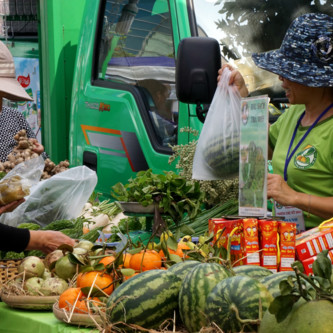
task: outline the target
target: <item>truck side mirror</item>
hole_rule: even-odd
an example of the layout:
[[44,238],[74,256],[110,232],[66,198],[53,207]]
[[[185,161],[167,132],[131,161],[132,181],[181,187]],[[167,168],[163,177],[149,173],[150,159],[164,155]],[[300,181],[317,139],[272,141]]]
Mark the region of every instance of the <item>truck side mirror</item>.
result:
[[202,109],[201,104],[210,104],[214,95],[217,85],[217,79],[218,71],[221,67],[221,59],[219,43],[216,39],[205,37],[190,37],[182,39],[178,47],[176,70],[176,93],[178,100],[184,103],[193,104],[197,104],[197,116],[203,123],[204,119],[204,114],[208,111]]

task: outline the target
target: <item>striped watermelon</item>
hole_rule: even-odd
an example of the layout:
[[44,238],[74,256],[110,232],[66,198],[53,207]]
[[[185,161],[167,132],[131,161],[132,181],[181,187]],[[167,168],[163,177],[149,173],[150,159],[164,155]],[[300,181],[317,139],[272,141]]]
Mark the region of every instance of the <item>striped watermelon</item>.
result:
[[238,311],[239,318],[243,320],[259,320],[259,306],[262,305],[262,312],[264,314],[273,299],[265,286],[255,279],[245,276],[239,275],[224,279],[215,286],[207,297],[206,308],[206,313],[211,323],[216,324],[223,332],[257,332],[258,327],[255,325],[241,323],[236,317],[235,310]]
[[284,271],[282,272],[274,273],[274,274],[264,277],[259,280],[263,285],[265,285],[273,297],[279,296],[280,294],[280,290],[279,285],[282,280],[286,280],[289,276],[296,276],[294,271]]
[[266,268],[261,266],[251,265],[243,265],[234,267],[233,266],[233,270],[236,275],[248,276],[249,277],[259,280],[264,277],[272,275],[273,273],[272,271]]
[[169,318],[173,318],[174,311],[178,305],[178,296],[182,280],[174,274],[164,270],[149,270],[134,276],[120,285],[109,297],[107,303],[107,317],[112,324],[121,322],[138,325],[145,328],[158,328],[160,324]]
[[198,332],[203,327],[207,325],[207,318],[204,312],[206,305],[206,299],[211,290],[214,288],[217,283],[231,275],[230,271],[221,265],[216,263],[202,263],[195,266],[185,277],[181,286],[179,294],[179,310],[181,319],[189,332]]
[[200,264],[201,262],[193,260],[186,260],[186,261],[175,264],[168,268],[168,271],[173,273],[183,280],[188,273],[196,266]]

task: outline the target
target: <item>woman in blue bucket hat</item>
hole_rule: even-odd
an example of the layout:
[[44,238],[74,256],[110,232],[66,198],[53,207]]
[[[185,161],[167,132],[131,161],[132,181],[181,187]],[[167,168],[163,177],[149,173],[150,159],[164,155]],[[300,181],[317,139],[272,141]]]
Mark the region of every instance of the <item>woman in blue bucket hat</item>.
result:
[[[333,17],[323,14],[308,13],[296,18],[290,26],[279,49],[267,52],[253,54],[252,59],[258,67],[278,75],[286,95],[291,105],[269,129],[269,157],[272,161],[274,175],[269,173],[267,183],[267,197],[273,199],[281,206],[295,207],[303,211],[306,228],[311,228],[316,226],[326,219],[333,217]],[[237,87],[242,97],[246,97],[248,93],[243,76],[228,64],[222,67],[219,72],[219,79],[224,68],[228,67],[232,72],[229,83]]]

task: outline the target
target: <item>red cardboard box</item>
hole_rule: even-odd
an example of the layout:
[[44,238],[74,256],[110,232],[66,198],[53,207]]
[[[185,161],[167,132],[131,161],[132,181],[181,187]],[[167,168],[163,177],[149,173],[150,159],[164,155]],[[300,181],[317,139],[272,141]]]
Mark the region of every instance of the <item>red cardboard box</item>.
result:
[[[209,220],[209,233],[213,232],[215,236],[214,237],[213,242],[217,242],[216,243],[218,247],[223,247],[227,250],[229,235],[234,231],[231,241],[231,248],[230,252],[231,258],[231,262],[236,266],[245,264],[242,258],[246,256],[242,223],[242,219],[223,218],[213,219],[215,218]],[[222,230],[223,232],[221,236]]]
[[260,244],[260,249],[262,250],[260,256],[260,265],[272,271],[273,272],[277,272],[278,266],[277,259],[277,253],[278,225],[278,221],[268,220],[259,220]]
[[[317,256],[313,256],[313,257],[308,258],[303,261],[302,262],[305,272],[308,275],[313,273],[312,266],[313,262],[316,260]],[[328,254],[329,257],[333,264],[333,249],[329,251]]]
[[254,218],[246,218],[248,219],[243,219],[244,241],[246,256],[245,260],[247,265],[255,265],[259,266],[260,264],[259,249],[259,239],[258,224],[258,220]]
[[279,261],[279,271],[293,271],[291,265],[295,260],[295,241],[297,229],[297,224],[292,222],[279,221],[278,229],[279,235],[280,256]]
[[312,229],[306,232],[308,236],[300,234],[299,237],[296,237],[296,255],[299,260],[303,262],[304,260],[312,257],[316,255],[325,249],[329,250],[333,249],[333,228],[326,228],[321,230],[317,228]]

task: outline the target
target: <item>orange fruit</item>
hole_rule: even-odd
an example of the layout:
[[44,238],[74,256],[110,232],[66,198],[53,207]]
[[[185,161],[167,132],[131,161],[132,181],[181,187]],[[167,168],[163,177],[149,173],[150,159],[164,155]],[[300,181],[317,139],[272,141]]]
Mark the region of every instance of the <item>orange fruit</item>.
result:
[[[91,312],[91,311],[94,307],[98,307],[100,305],[100,301],[99,298],[95,297],[93,298],[87,298],[78,300],[75,307],[74,312],[79,313],[83,313],[87,314]],[[88,306],[88,302],[89,304],[89,309]]]
[[123,256],[123,267],[126,268],[130,268],[130,260],[132,256],[130,253],[124,253]]
[[82,272],[78,274],[76,280],[76,287],[80,287],[81,280],[83,273]]
[[69,311],[70,311],[73,306],[77,300],[79,301],[82,297],[83,295],[80,288],[69,288],[63,292],[59,297],[59,308],[63,308]]
[[[184,243],[178,243],[177,248],[177,250],[175,250],[168,248],[169,255],[170,254],[175,254],[182,258],[184,258],[184,254],[183,250],[190,250],[190,248]],[[164,253],[162,249],[159,252],[159,254],[163,260],[166,260],[166,255],[165,257]],[[188,258],[188,256],[185,257]]]
[[114,263],[115,257],[113,256],[105,256],[107,257],[102,257],[104,258],[100,259],[99,263],[105,264],[103,265],[106,266],[112,263],[113,261]]
[[[84,272],[80,280],[80,287],[81,289],[87,287],[91,288],[94,284],[94,287],[102,290],[105,294],[110,295],[114,289],[113,280],[112,276],[109,274],[105,272],[97,271]],[[89,292],[85,291],[83,293],[87,296]]]
[[147,250],[145,251],[143,250],[138,253],[134,254],[133,254],[130,260],[129,264],[130,268],[131,268],[137,271],[145,271],[155,269],[160,269],[162,265],[162,259],[158,253],[154,250]]

